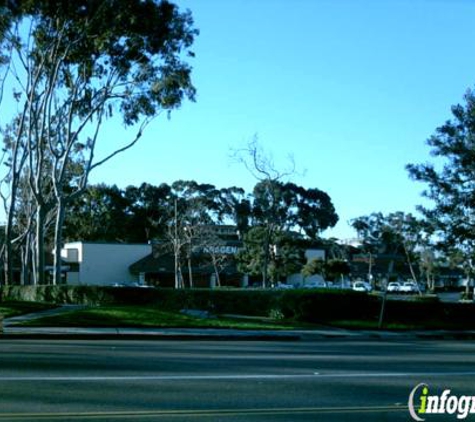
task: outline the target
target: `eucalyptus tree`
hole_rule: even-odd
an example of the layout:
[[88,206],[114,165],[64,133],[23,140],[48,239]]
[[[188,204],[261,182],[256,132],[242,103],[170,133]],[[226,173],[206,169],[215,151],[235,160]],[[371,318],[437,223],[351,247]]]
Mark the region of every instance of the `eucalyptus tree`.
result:
[[387,273],[388,280],[394,271],[395,259],[397,255],[403,255],[407,264],[412,278],[417,282],[417,275],[415,269],[415,261],[418,261],[420,252],[425,244],[424,237],[423,223],[410,213],[396,212],[385,214],[378,212],[352,219],[350,223],[357,232],[359,238],[363,241],[362,246],[365,252],[370,255],[370,266],[372,261],[372,256],[378,254],[387,254],[389,257]]
[[192,261],[195,255],[195,251],[202,251],[201,260],[207,257],[213,267],[217,284],[220,284],[220,271],[230,260],[228,255],[220,252],[220,247],[226,244],[220,231],[220,225],[234,225],[236,229],[236,234],[241,235],[247,226],[250,209],[249,201],[243,189],[236,187],[218,189],[215,185],[211,184],[180,180],[172,183],[172,190],[177,200],[177,214],[175,220],[178,227],[173,233],[176,237],[173,241],[175,245],[181,245],[181,249],[176,251],[175,259],[185,256],[188,269],[188,282],[191,287],[193,283]]
[[[274,234],[272,238],[272,243],[268,250],[262,247],[267,235],[266,228],[262,226],[255,226],[248,229],[243,236],[243,246],[236,255],[238,269],[243,273],[255,276],[261,276],[263,280],[268,277],[272,285],[289,275],[299,272],[304,264],[304,253],[305,249],[302,245],[301,236],[285,232],[279,232]],[[262,287],[269,287],[266,283]]]
[[[253,249],[256,240],[256,236],[260,237],[260,246],[262,250],[262,283],[265,287],[268,283],[268,269],[274,265],[272,252],[275,247],[277,238],[289,231],[297,231],[311,239],[316,239],[322,231],[335,225],[338,219],[335,209],[328,194],[318,189],[307,189],[286,181],[296,174],[296,167],[293,158],[289,157],[289,166],[281,171],[275,164],[271,154],[264,151],[255,136],[244,148],[234,151],[234,158],[245,166],[248,170],[258,181],[253,190],[250,202],[249,228],[260,227],[252,235],[247,237],[251,242]],[[246,254],[241,254],[241,259],[245,259]]]
[[277,265],[273,251],[285,233],[296,232],[307,239],[316,240],[321,232],[337,223],[338,217],[329,195],[316,188],[307,189],[292,183],[285,183],[278,181],[265,180],[256,184],[253,191],[251,213],[251,226],[260,227],[261,241],[264,257],[262,274],[263,278],[263,285],[266,285],[267,268]]
[[[55,230],[55,283],[60,279],[60,251],[62,244],[62,229],[68,204],[85,191],[90,172],[136,144],[151,121],[163,111],[169,112],[179,107],[185,98],[194,100],[195,90],[191,81],[191,68],[185,57],[193,55],[190,48],[197,33],[189,11],[181,12],[177,6],[166,0],[92,0],[94,1],[60,2],[40,1],[19,3],[13,14],[15,18],[7,31],[8,47],[12,52],[11,81],[15,84],[14,95],[19,111],[13,122],[16,143],[15,148],[22,144],[28,157],[30,187],[35,197],[37,212],[37,251],[39,282],[44,282],[42,229],[44,212],[54,207],[56,215]],[[97,146],[102,140],[104,122],[116,115],[132,131],[124,132],[123,143],[116,139],[109,143],[110,149],[101,157],[97,157]],[[51,190],[53,202],[46,201],[45,192]],[[71,167],[79,164],[80,172],[72,172]]]
[[130,226],[129,222],[131,217],[127,211],[132,207],[129,198],[125,196],[124,191],[115,185],[110,186],[102,184],[88,186],[84,194],[72,201],[69,205],[63,233],[65,241],[75,241],[79,240],[88,241],[125,242],[131,242],[130,235],[135,233],[138,229],[131,233],[129,232]]
[[164,237],[167,231],[167,227],[173,219],[174,201],[176,197],[170,185],[163,182],[157,186],[146,183],[142,183],[139,187],[129,186],[124,190],[124,195],[128,203],[126,211],[126,218],[123,227],[125,234],[126,241],[133,242],[143,243]]
[[238,231],[238,233],[242,235],[249,226],[251,213],[251,199],[244,189],[233,185],[232,187],[220,189],[216,198],[217,220],[222,223],[227,223],[235,225]]

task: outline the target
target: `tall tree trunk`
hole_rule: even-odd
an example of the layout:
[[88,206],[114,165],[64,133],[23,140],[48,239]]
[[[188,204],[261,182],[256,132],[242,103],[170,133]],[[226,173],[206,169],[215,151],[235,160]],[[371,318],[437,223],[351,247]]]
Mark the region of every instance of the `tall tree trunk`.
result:
[[181,287],[181,282],[180,277],[181,273],[180,266],[180,248],[178,236],[178,220],[177,201],[175,198],[174,205],[174,233],[173,238],[174,260],[174,266],[175,286],[176,290]]
[[373,285],[372,279],[373,281],[372,270],[372,255],[370,251],[368,254],[369,259],[368,266],[368,282],[374,287],[372,288],[376,287]]
[[427,290],[431,292],[432,290],[431,274],[427,271],[426,274],[426,280]]
[[212,255],[212,261],[216,279],[216,286],[220,287],[221,285],[220,277],[217,260],[215,255],[213,253]]
[[187,261],[188,269],[189,287],[192,288],[193,288],[193,278],[192,265],[191,252],[188,256]]
[[174,274],[175,284],[175,288],[178,289],[180,288],[180,279],[179,260],[179,256],[177,251],[175,249],[174,256]]
[[180,287],[179,278],[178,257],[177,251],[175,249],[174,254],[174,279],[175,289],[177,289]]
[[265,288],[268,286],[268,273],[269,259],[270,235],[269,230],[266,228],[265,242],[264,247],[264,259],[262,271],[262,287]]
[[406,260],[407,260],[411,275],[412,278],[416,284],[419,296],[420,295],[422,295],[422,293],[419,286],[418,280],[413,267],[412,262],[410,257],[409,252],[404,242],[403,243],[403,248],[406,256]]
[[178,266],[178,278],[179,288],[183,288],[185,287],[183,274],[182,269],[180,263]]
[[40,285],[45,285],[45,247],[44,243],[45,237],[44,228],[45,230],[45,216],[46,218],[45,206],[42,204],[37,204],[36,229],[36,248],[35,252],[36,264],[36,283]]
[[29,245],[30,251],[30,261],[31,265],[30,272],[31,284],[36,285],[38,284],[37,275],[37,269],[36,248],[36,238],[32,238]]
[[7,223],[5,229],[5,237],[4,252],[3,250],[4,256],[4,279],[5,285],[11,284],[13,280],[13,259],[12,236],[12,219],[9,212]]
[[13,179],[11,183],[12,184],[11,188],[10,203],[8,208],[7,223],[5,227],[4,269],[5,285],[12,284],[13,280],[13,248],[12,244],[13,238],[13,226],[14,216],[16,207],[17,191],[17,187],[18,181],[16,175],[13,175]]
[[[387,285],[384,291],[381,306],[378,327],[380,329],[382,328],[384,320],[385,311],[387,296]],[[390,277],[393,271],[394,267],[394,259],[391,259],[388,266],[387,279],[387,283],[389,283]]]
[[31,278],[30,280],[31,275],[32,253],[32,233],[27,233],[24,246],[22,248],[22,258],[21,285],[27,285],[31,284]]

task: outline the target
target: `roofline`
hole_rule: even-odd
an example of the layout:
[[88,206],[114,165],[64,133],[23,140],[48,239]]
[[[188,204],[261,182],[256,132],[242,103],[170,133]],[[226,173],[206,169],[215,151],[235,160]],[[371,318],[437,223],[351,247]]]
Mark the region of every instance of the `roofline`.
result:
[[151,246],[151,243],[131,243],[115,242],[95,241],[72,241],[70,242],[65,242],[64,247],[68,246],[66,245],[83,244],[83,245],[87,244],[108,245],[113,245],[134,246]]

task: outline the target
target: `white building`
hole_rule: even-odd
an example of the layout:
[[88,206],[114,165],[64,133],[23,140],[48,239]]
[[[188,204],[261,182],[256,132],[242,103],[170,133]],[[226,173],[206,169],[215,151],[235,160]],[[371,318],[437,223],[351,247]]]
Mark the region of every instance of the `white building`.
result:
[[66,243],[61,252],[61,256],[70,268],[66,275],[66,283],[73,285],[110,285],[115,283],[128,284],[140,281],[129,272],[129,266],[144,257],[150,254],[152,250],[150,244],[122,244],[86,242],[74,242]]

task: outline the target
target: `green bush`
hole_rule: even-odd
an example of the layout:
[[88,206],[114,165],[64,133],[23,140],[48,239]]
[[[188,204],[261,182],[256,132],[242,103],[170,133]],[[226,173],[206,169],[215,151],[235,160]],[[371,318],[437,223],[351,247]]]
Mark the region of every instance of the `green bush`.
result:
[[107,287],[93,286],[54,286],[47,285],[43,286],[2,286],[0,291],[2,300],[8,300],[29,301],[50,303],[59,304],[74,304],[95,305],[115,302],[114,297],[110,295]]
[[[288,318],[304,322],[319,323],[326,323],[339,320],[360,320],[377,321],[381,307],[381,297],[345,290],[290,290],[188,289],[181,290],[169,289],[148,289],[135,287],[61,286],[1,286],[0,293],[2,300],[41,302],[59,304],[110,305],[152,305],[163,311],[178,311],[182,309],[199,309],[218,314],[237,314],[253,316]],[[475,304],[440,303],[435,296],[427,299],[416,298],[410,301],[387,301],[384,322],[389,323],[418,324],[422,325],[426,322],[440,321],[460,328],[475,327]]]
[[285,317],[307,322],[326,322],[337,319],[373,319],[377,314],[378,306],[378,302],[377,298],[363,293],[346,290],[314,290],[310,291],[300,290],[290,290],[285,292],[281,299],[282,312]]

